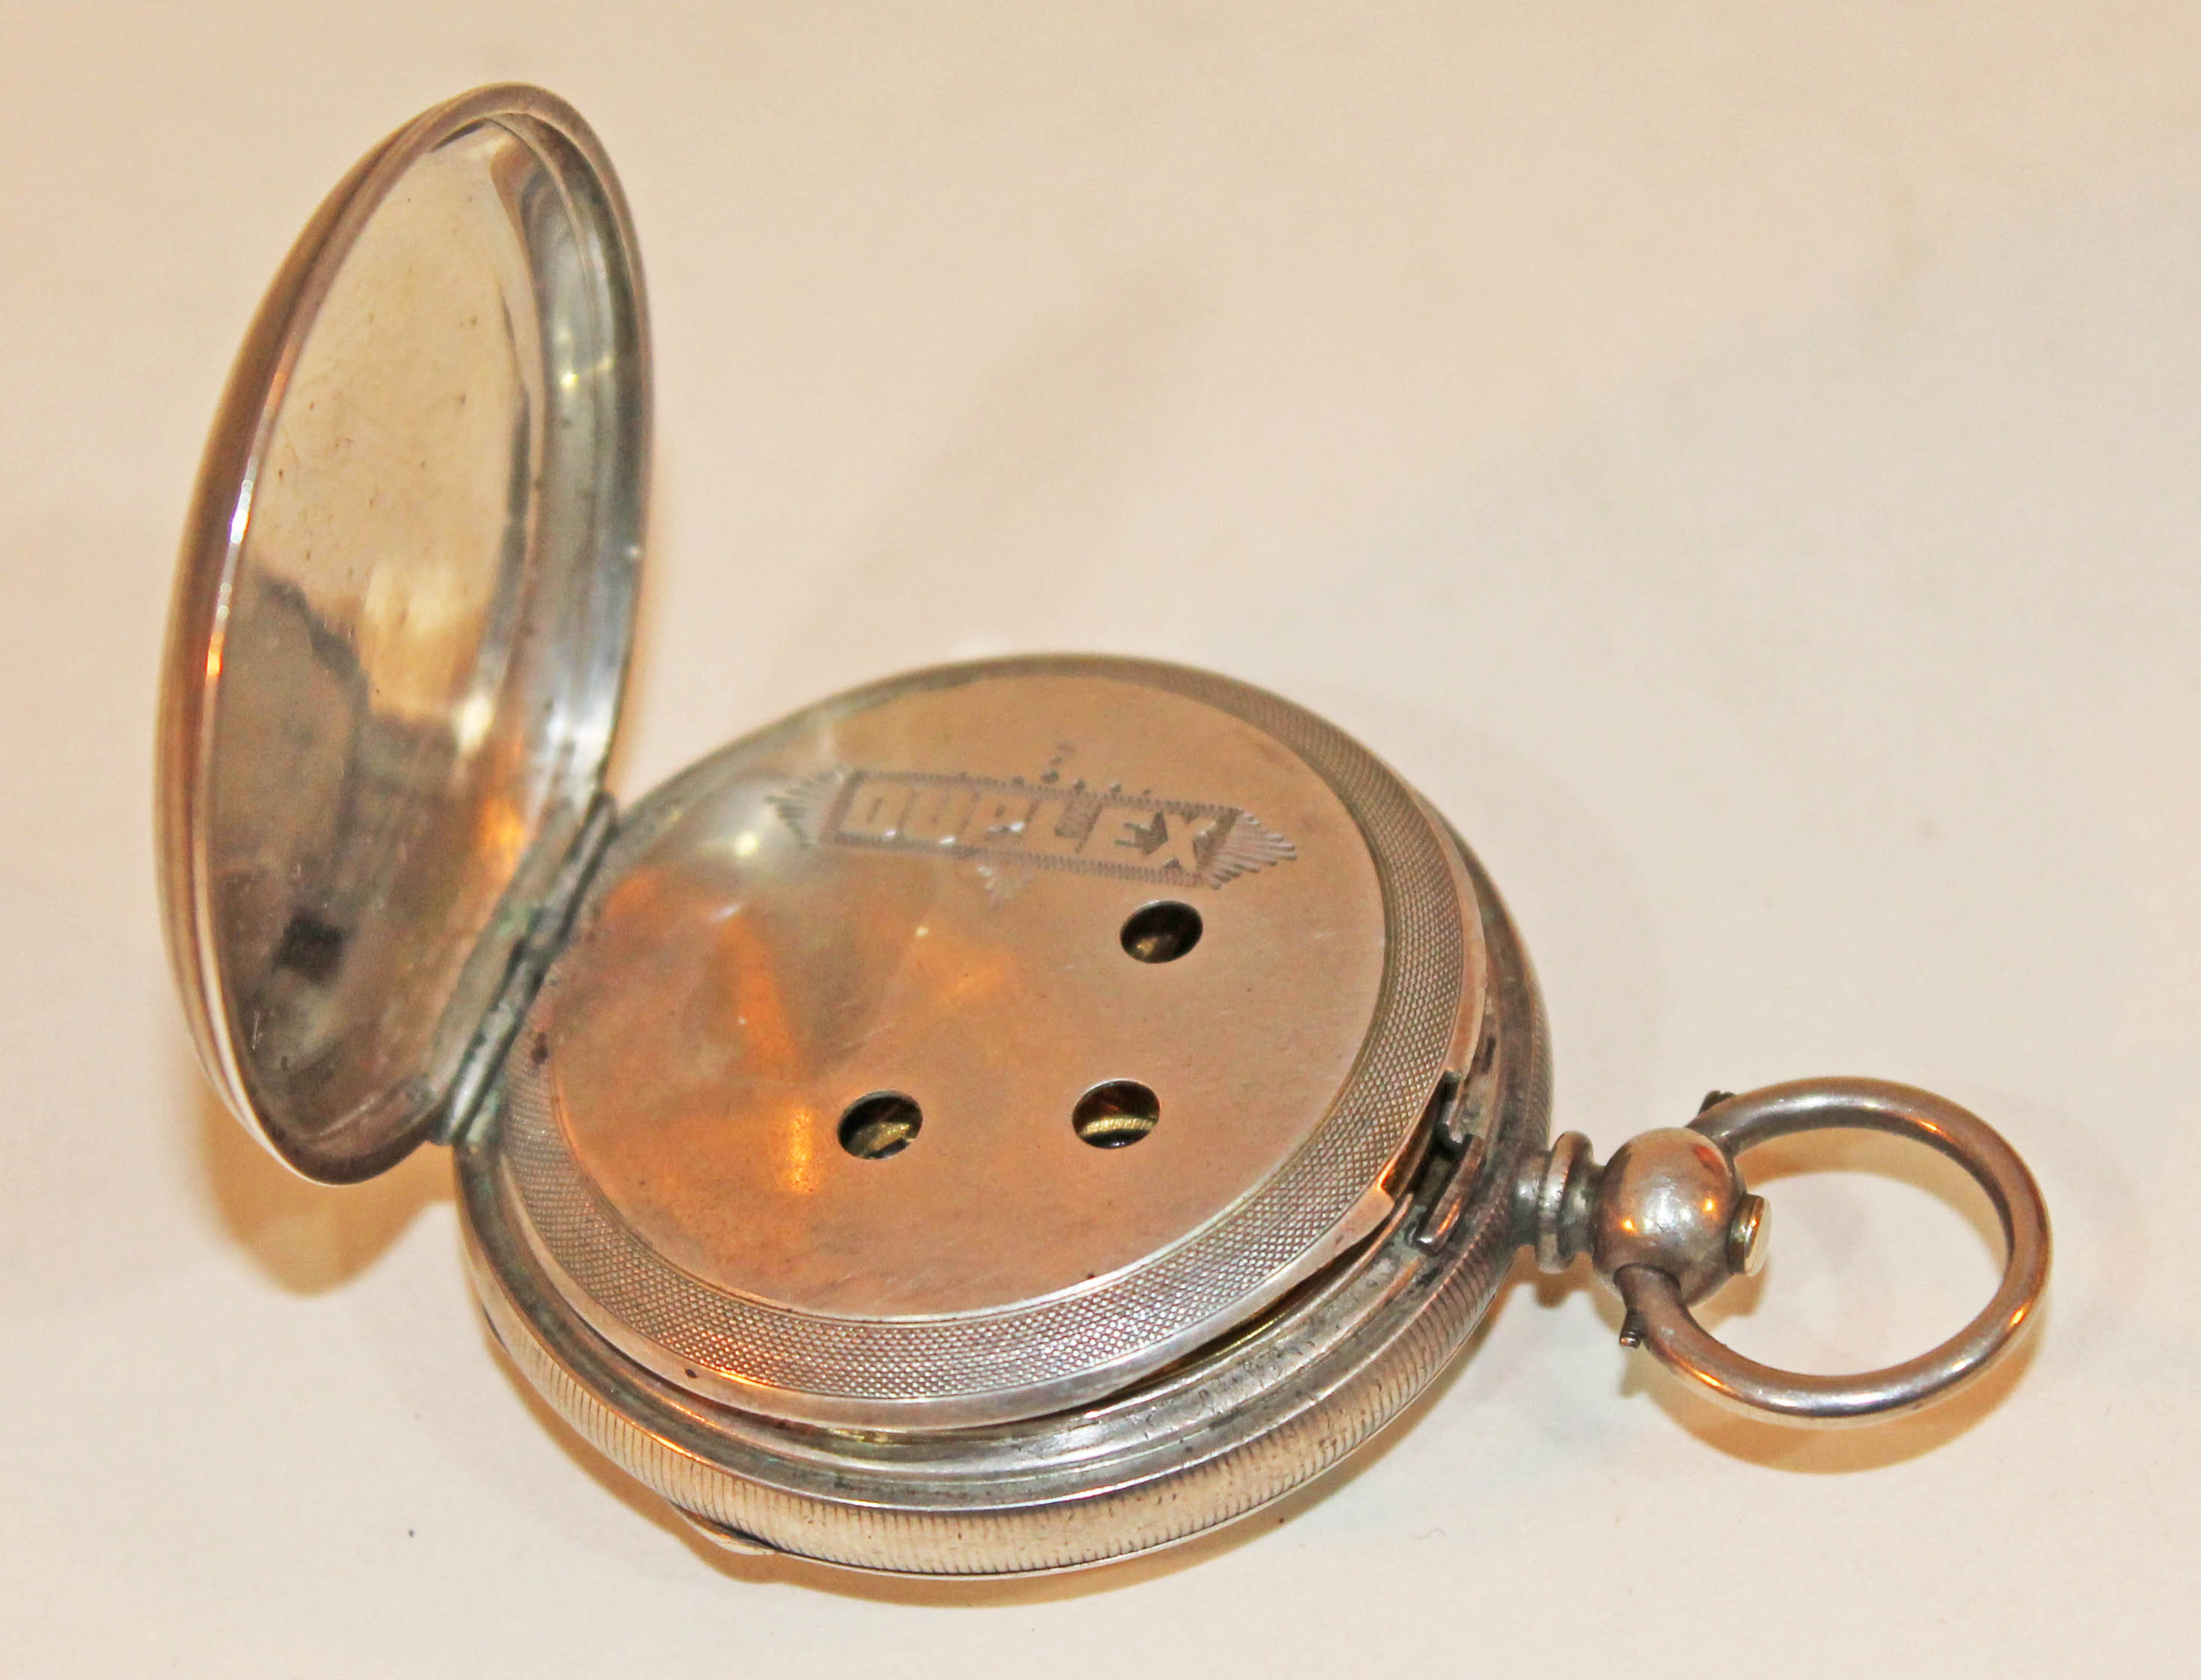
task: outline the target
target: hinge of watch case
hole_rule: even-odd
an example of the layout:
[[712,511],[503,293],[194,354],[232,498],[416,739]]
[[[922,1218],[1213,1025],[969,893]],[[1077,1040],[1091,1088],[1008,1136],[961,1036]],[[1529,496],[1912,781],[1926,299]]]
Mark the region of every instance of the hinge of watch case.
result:
[[460,1140],[486,1107],[484,1100],[494,1087],[506,1056],[551,963],[566,942],[576,909],[616,826],[616,802],[600,790],[593,798],[573,842],[537,906],[529,913],[526,928],[511,950],[504,981],[461,1061],[442,1121],[432,1135],[436,1143],[449,1143]]

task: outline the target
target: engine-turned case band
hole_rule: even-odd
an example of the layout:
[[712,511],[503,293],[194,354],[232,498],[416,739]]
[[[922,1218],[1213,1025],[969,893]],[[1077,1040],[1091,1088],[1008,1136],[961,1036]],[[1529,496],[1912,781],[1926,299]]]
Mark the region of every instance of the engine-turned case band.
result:
[[984,1428],[883,1436],[786,1423],[701,1400],[628,1359],[581,1321],[545,1273],[523,1233],[493,1129],[461,1145],[456,1162],[472,1277],[491,1329],[529,1381],[582,1436],[721,1541],[735,1539],[824,1563],[884,1572],[973,1577],[1069,1570],[1186,1540],[1289,1493],[1350,1454],[1401,1411],[1459,1354],[1484,1314],[1520,1241],[1512,1187],[1546,1140],[1550,1101],[1549,1047],[1533,975],[1500,900],[1462,849],[1478,898],[1489,973],[1487,1056],[1462,1094],[1482,1145],[1464,1157],[1476,1178],[1463,1213],[1433,1253],[1414,1242],[1430,1188],[1404,1197],[1381,1232],[1253,1324],[1124,1393],[1076,1411]]
[[[1382,990],[1342,1089],[1318,1093],[1308,1140],[1276,1172],[1200,1230],[1090,1283],[994,1311],[888,1317],[807,1313],[696,1277],[633,1229],[579,1162],[556,1108],[555,1080],[566,1048],[556,1031],[564,971],[590,960],[584,907],[574,945],[553,972],[505,1075],[498,1160],[537,1262],[596,1331],[667,1379],[721,1401],[781,1417],[876,1428],[989,1423],[1057,1410],[1122,1388],[1253,1315],[1375,1227],[1396,1190],[1383,1181],[1407,1146],[1448,1060],[1479,1032],[1486,960],[1471,889],[1427,808],[1396,776],[1343,733],[1300,708],[1230,679],[1146,661],[1061,657],[1005,661],[916,673],[841,696],[713,757],[630,814],[590,889],[600,905],[712,781],[794,737],[847,736],[849,718],[947,689],[1002,694],[1004,705],[1050,683],[1111,684],[1128,698],[1154,690],[1240,720],[1316,772],[1348,813],[1381,890]],[[1298,993],[1325,979],[1319,947],[1307,947],[1271,983]],[[927,1240],[952,1246],[958,1232],[943,1227]],[[1059,884],[1042,879],[1022,890],[1038,896]],[[1139,966],[1115,953],[1116,966],[1136,976]]]

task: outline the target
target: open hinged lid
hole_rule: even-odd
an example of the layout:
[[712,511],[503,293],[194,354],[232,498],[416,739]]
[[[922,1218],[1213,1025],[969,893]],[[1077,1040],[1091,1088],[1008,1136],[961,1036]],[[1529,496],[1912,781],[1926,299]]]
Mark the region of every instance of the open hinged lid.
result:
[[438,1125],[538,902],[581,833],[600,786],[631,643],[646,495],[649,400],[644,301],[625,201],[596,139],[572,109],[540,90],[497,86],[424,115],[359,163],[321,207],[286,261],[246,338],[210,436],[180,559],[164,674],[158,767],[161,885],[168,944],[202,1060],[227,1101],[297,1171],[330,1182],[382,1171]]

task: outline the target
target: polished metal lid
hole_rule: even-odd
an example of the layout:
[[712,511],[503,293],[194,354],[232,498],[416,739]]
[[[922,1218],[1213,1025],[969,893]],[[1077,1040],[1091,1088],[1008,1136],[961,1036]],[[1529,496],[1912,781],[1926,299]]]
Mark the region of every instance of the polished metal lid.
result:
[[989,1425],[1099,1401],[1242,1326],[1347,1254],[1391,1219],[1479,1040],[1489,988],[1480,905],[1456,846],[1409,788],[1341,731],[1277,697],[1219,676],[1136,660],[1040,655],[910,673],[819,703],[703,760],[627,810],[505,1069],[494,1145],[519,1229],[567,1311],[664,1382],[757,1416],[867,1430]]
[[245,340],[210,437],[180,559],[164,675],[158,766],[161,885],[169,948],[202,1060],[228,1104],[298,1172],[327,1182],[360,1178],[385,1168],[436,1127],[541,892],[572,845],[600,786],[631,640],[646,493],[649,399],[644,306],[629,219],[617,182],[592,132],[567,105],[537,89],[496,86],[431,110],[361,161],[319,210],[281,269]]

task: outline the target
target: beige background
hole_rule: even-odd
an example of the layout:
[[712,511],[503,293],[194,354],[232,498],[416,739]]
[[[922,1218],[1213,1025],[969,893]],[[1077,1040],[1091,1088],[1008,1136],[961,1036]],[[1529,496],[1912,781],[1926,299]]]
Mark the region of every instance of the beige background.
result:
[[[2026,1674],[2175,1671],[2201,1635],[2194,1095],[2200,1071],[2201,11],[2186,5],[1336,7],[501,7],[441,4],[0,9],[0,1671],[10,1675]],[[1725,1419],[1623,1357],[1599,1294],[1519,1280],[1473,1358],[1354,1471],[1214,1542],[1091,1577],[984,1590],[717,1563],[533,1408],[488,1348],[462,1286],[444,1163],[428,1156],[349,1193],[290,1181],[203,1095],[159,955],[148,833],[151,710],[167,571],[203,424],[257,292],[320,194],[376,137],[450,91],[502,76],[543,80],[593,118],[625,174],[654,291],[662,461],[642,655],[619,786],[631,796],[738,730],[850,681],[962,653],[1074,646],[1189,659],[1282,690],[1360,734],[1458,820],[1505,888],[1540,963],[1558,1037],[1560,1117],[1599,1143],[1687,1114],[1701,1090],[1821,1071],[1874,1072],[1939,1087],[2003,1125],[2039,1169],[2057,1219],[2060,1272],[2034,1356],[1950,1411],[1873,1433],[1803,1437]],[[1758,1354],[1831,1369],[1912,1352],[1968,1314],[1993,1274],[1975,1201],[1898,1151],[1836,1148],[1777,1186],[1775,1262],[1724,1330]]]

